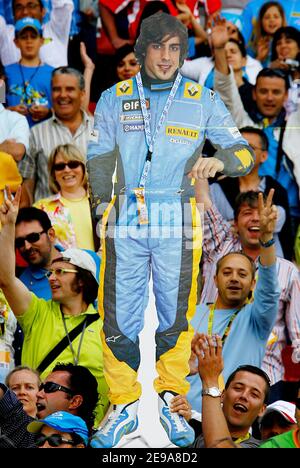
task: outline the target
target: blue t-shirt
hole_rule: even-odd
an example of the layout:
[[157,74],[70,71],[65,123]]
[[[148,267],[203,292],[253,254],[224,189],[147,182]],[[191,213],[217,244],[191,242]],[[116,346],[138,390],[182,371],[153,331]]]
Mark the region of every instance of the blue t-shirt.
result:
[[[8,106],[15,106],[20,104],[24,104],[29,108],[35,104],[46,106],[47,108],[51,108],[51,75],[54,68],[46,63],[36,67],[30,67],[22,65],[18,63],[14,63],[5,67],[5,74],[7,78],[6,91],[6,100]],[[31,126],[37,123],[32,120],[31,115],[27,115],[28,124]]]
[[[240,365],[248,364],[261,367],[262,362],[265,352],[267,341],[276,320],[280,291],[276,271],[276,263],[268,267],[259,264],[258,280],[254,293],[254,300],[251,304],[246,304],[239,312],[233,320],[231,327],[223,348],[224,368],[223,375],[225,383],[231,373]],[[202,390],[202,384],[198,374],[186,378],[191,386],[187,397],[194,410],[201,412],[202,404],[201,392]],[[222,337],[229,322],[231,317],[236,311],[236,309],[215,309],[212,333],[220,335]],[[208,330],[208,324],[209,308],[206,304],[201,304],[196,307],[196,312],[191,322],[195,331],[207,334]]]

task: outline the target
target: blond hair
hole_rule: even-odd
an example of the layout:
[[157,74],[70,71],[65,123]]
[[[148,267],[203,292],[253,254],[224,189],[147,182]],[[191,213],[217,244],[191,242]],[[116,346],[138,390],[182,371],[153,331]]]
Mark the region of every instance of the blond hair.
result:
[[63,158],[65,162],[71,161],[78,161],[82,163],[84,175],[82,183],[84,188],[87,190],[88,180],[87,181],[86,163],[86,159],[82,152],[81,152],[77,146],[67,143],[69,144],[59,145],[54,148],[50,154],[48,161],[49,182],[49,186],[52,193],[58,193],[61,189],[55,178],[55,173],[54,169],[55,159],[58,154]]

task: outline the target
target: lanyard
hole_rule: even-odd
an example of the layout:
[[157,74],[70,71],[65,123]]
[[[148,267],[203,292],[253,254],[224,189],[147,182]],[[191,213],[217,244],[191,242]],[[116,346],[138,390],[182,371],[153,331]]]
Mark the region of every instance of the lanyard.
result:
[[[209,309],[208,326],[208,335],[212,337],[213,324],[215,309],[215,303],[209,305]],[[224,345],[225,341],[229,334],[231,327],[233,321],[241,309],[238,309],[230,318],[222,338],[222,343],[224,347]]]
[[245,436],[242,436],[235,440],[234,441],[235,444],[239,444],[244,441],[249,439],[251,435],[250,435],[249,431]]
[[84,322],[83,329],[81,333],[80,339],[78,347],[77,356],[76,355],[73,347],[72,342],[70,339],[66,324],[65,318],[63,312],[61,312],[62,314],[62,318],[66,335],[68,339],[69,343],[69,347],[70,347],[73,358],[73,361],[74,365],[78,365],[80,354],[81,348],[87,321],[87,316],[85,317]]
[[144,123],[145,136],[148,147],[148,151],[145,163],[143,169],[139,184],[139,187],[144,188],[148,174],[150,169],[153,150],[154,144],[157,137],[158,133],[162,126],[164,122],[170,107],[173,101],[181,81],[182,77],[180,73],[178,73],[174,82],[166,103],[163,110],[155,130],[153,136],[151,135],[150,120],[150,114],[147,109],[145,96],[140,71],[136,76],[136,81],[141,105],[141,109],[143,117]]

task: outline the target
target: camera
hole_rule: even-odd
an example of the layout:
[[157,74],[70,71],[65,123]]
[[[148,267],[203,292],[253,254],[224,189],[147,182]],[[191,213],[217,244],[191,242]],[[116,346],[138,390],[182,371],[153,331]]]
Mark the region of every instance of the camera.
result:
[[299,61],[297,60],[289,59],[285,59],[285,62],[289,67],[292,71],[298,70],[300,65]]

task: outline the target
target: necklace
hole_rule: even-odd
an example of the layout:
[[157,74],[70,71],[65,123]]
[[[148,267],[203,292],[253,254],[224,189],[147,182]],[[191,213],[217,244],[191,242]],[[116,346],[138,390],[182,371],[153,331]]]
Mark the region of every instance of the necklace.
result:
[[23,66],[21,63],[21,61],[18,62],[19,66],[20,73],[22,77],[23,85],[23,95],[22,99],[24,99],[24,104],[29,105],[33,104],[32,103],[31,101],[33,96],[27,94],[27,89],[31,82],[38,72],[40,68],[41,64],[41,60],[40,59],[38,64],[31,75],[28,80],[25,80],[24,74],[23,71]]

